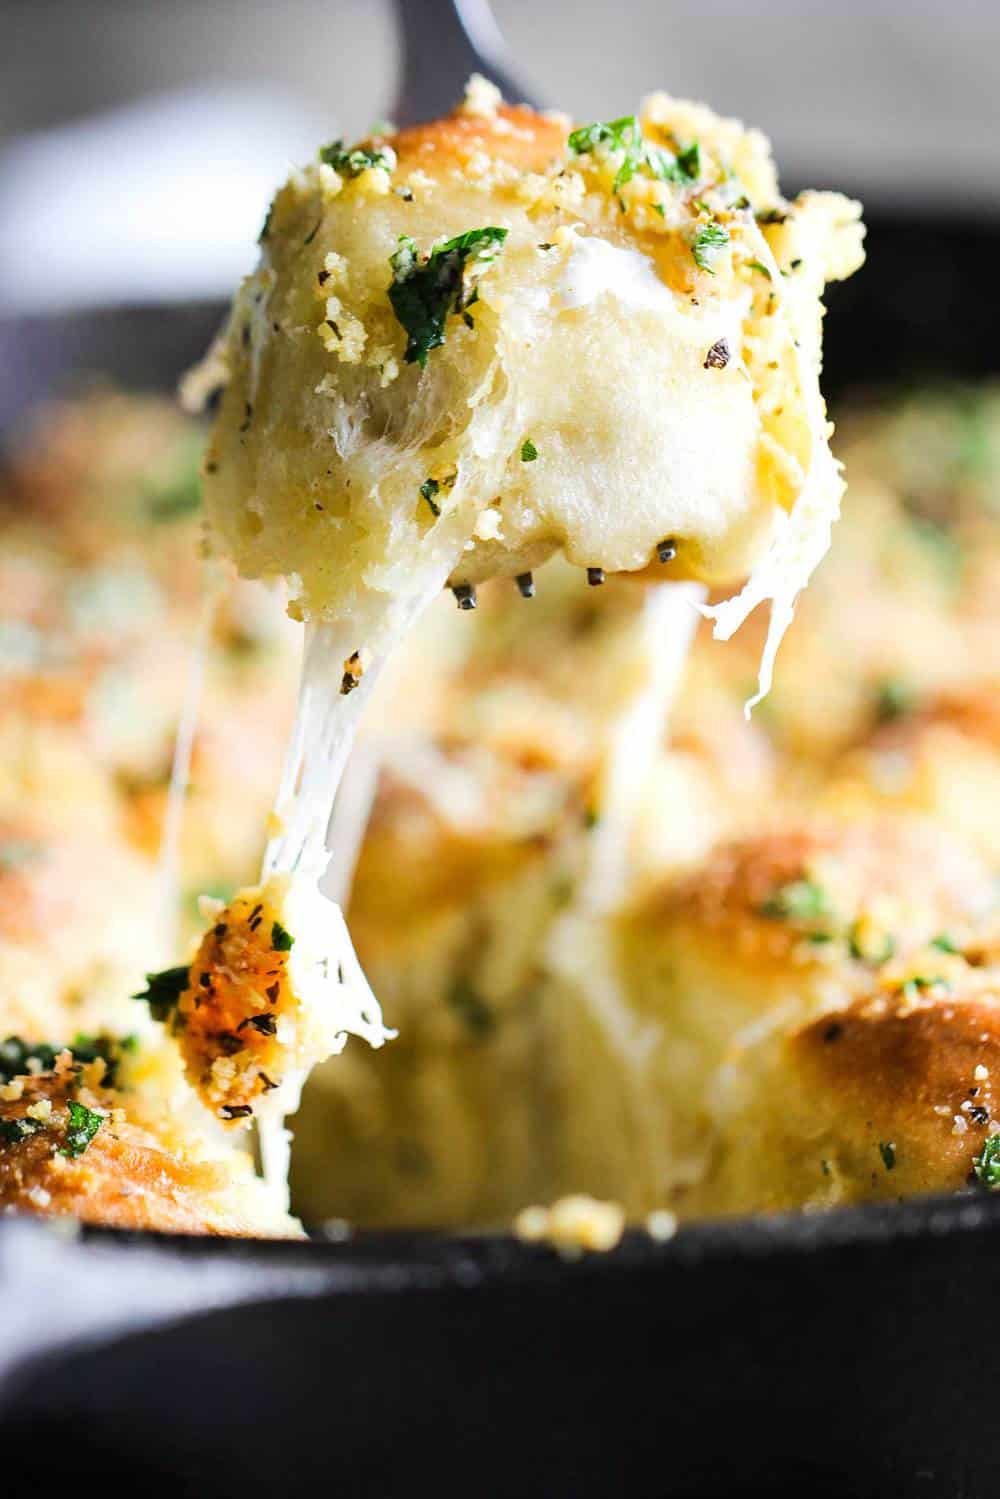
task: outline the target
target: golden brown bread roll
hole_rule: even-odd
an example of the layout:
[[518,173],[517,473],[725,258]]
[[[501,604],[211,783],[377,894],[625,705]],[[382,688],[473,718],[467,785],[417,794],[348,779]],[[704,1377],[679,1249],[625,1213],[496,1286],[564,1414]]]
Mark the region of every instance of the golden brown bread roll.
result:
[[173,1112],[161,1111],[132,1094],[102,1085],[103,1062],[91,1063],[81,1071],[69,1050],[62,1052],[48,1070],[19,1076],[0,1086],[0,1208],[42,1215],[71,1215],[84,1222],[113,1227],[167,1232],[290,1237],[299,1233],[296,1223],[278,1210],[253,1174],[248,1158],[207,1146],[204,1135]]
[[[344,149],[336,143],[280,189],[261,235],[261,265],[239,290],[224,342],[207,364],[204,380],[226,383],[205,466],[206,507],[216,545],[248,576],[285,576],[297,617],[353,622],[363,649],[373,651],[387,598],[529,570],[560,550],[580,567],[632,572],[670,554],[669,575],[734,583],[777,547],[754,583],[753,601],[778,596],[779,634],[792,600],[825,548],[841,490],[818,386],[822,288],[861,263],[858,206],[830,193],[781,200],[765,138],[700,107],[654,95],[637,118],[571,131],[568,120],[508,106],[478,87],[451,118]],[[730,630],[743,603],[724,617]]]
[[1000,992],[996,973],[969,969],[937,952],[928,954],[924,972],[901,982],[876,987],[844,1009],[787,1034],[765,1040],[733,1059],[730,1074],[716,1095],[712,1122],[715,1140],[709,1171],[684,1200],[685,1211],[693,1214],[826,1205],[958,1190],[978,1180],[975,1166],[988,1140],[997,1133],[995,1089],[1000,1078]]
[[733,1057],[768,1035],[780,1036],[818,1016],[846,1007],[871,988],[872,978],[888,961],[901,962],[940,934],[969,932],[993,901],[990,871],[945,832],[931,825],[888,819],[840,823],[823,821],[754,836],[720,848],[681,882],[673,880],[590,938],[590,946],[558,963],[546,1004],[557,1112],[563,1119],[557,1189],[617,1197],[634,1216],[666,1203],[681,1207],[712,1159],[715,1100]]

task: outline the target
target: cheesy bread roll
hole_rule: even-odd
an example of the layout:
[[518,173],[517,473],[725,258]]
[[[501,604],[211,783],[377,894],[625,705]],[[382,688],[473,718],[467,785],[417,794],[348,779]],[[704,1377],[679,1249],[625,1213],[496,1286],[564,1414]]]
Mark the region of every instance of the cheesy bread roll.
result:
[[944,692],[924,699],[908,697],[903,689],[882,708],[882,719],[867,740],[841,759],[824,794],[824,803],[846,814],[876,807],[933,817],[975,848],[995,867],[1000,863],[1000,710],[996,680],[961,691]]
[[787,621],[791,602],[825,548],[841,490],[819,389],[821,296],[826,281],[850,275],[861,261],[858,206],[834,194],[806,193],[790,204],[781,197],[766,140],[702,108],[655,94],[634,117],[572,129],[565,118],[502,105],[494,89],[475,80],[462,107],[449,118],[346,148],[335,142],[279,191],[261,234],[261,265],[239,290],[225,337],[195,384],[226,383],[204,470],[207,514],[216,546],[251,577],[287,577],[297,617],[372,626],[379,599],[417,595],[449,579],[467,602],[474,584],[496,574],[523,575],[557,550],[594,575],[669,562],[665,575],[731,583],[761,564],[748,594],[718,621],[727,631],[761,599],[777,597],[774,641]]
[[298,1225],[274,1207],[271,1198],[253,1174],[248,1158],[207,1143],[203,1134],[177,1115],[113,1085],[107,1071],[109,1055],[87,1059],[90,1049],[34,1047],[11,1038],[0,1045],[0,1211],[13,1210],[48,1216],[66,1214],[99,1226],[178,1233],[279,1237],[298,1236]]
[[873,975],[946,932],[969,933],[994,901],[990,872],[943,831],[931,825],[888,820],[811,824],[751,837],[716,851],[693,873],[652,894],[555,966],[546,1012],[553,1034],[548,1050],[558,1083],[565,1158],[559,1168],[557,1189],[617,1197],[634,1214],[681,1197],[687,1186],[700,1180],[710,1155],[712,1101],[731,1056],[757,1036],[783,1033],[814,1016],[845,1008],[870,987]]
[[709,1102],[714,1145],[707,1175],[681,1201],[686,1213],[722,1213],[902,1198],[911,1195],[1000,1185],[1000,1141],[996,1121],[996,1082],[1000,1074],[1000,990],[997,973],[969,968],[932,949],[906,978],[898,973],[840,1011],[785,1034],[766,1038],[735,1057]]

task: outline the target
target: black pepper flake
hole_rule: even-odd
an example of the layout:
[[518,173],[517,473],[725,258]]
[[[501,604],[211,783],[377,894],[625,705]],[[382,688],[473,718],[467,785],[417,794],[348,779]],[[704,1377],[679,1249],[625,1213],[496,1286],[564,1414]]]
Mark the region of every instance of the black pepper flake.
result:
[[253,414],[253,407],[248,401],[245,405],[245,410],[244,419],[239,429],[240,433],[244,433],[248,430],[252,420]]
[[220,1117],[225,1120],[231,1120],[248,1117],[252,1115],[253,1111],[251,1105],[223,1105],[219,1110]]
[[532,573],[530,571],[516,576],[515,581],[520,594],[523,598],[529,599],[535,596],[535,585]]
[[199,974],[199,983],[204,988],[209,988],[211,985],[211,973],[204,971]]
[[258,903],[252,910],[250,916],[250,920],[252,920],[260,915],[263,908],[262,903]]
[[280,990],[280,983],[277,981],[265,988],[265,993],[270,1003],[276,1003]]
[[258,1072],[258,1076],[263,1086],[264,1091],[271,1091],[276,1089],[278,1085],[262,1070]]
[[823,1038],[824,1042],[831,1043],[839,1039],[843,1034],[844,1029],[843,1025],[835,1021],[826,1027],[823,1033]]
[[216,1043],[222,1055],[231,1056],[242,1050],[242,1042],[238,1035],[232,1032],[220,1032],[216,1037]]
[[990,1113],[986,1108],[980,1105],[975,1105],[968,1111],[970,1119],[978,1125],[984,1126],[990,1122]]
[[217,939],[221,939],[227,934],[227,924],[219,922],[214,929],[214,935]]
[[205,473],[209,475],[215,474],[218,470],[219,465],[215,460],[207,460],[204,466]]
[[322,218],[320,218],[312,230],[307,236],[303,242],[306,246],[312,243],[316,236],[322,223]]
[[258,914],[250,919],[248,923],[249,929],[252,932],[256,932],[262,921],[262,916]]
[[605,573],[603,568],[599,567],[587,567],[587,581],[590,586],[599,586],[605,584]]
[[273,1015],[267,1012],[247,1017],[237,1027],[238,1032],[248,1027],[252,1028],[262,1035],[267,1036],[272,1036],[276,1034],[277,1022]]
[[656,549],[658,559],[661,564],[666,564],[674,560],[677,554],[677,546],[672,538],[668,538],[658,543]]
[[471,585],[463,584],[454,586],[452,590],[459,610],[471,610],[477,607],[476,589]]
[[731,354],[727,338],[719,338],[709,349],[703,363],[703,369],[724,369],[730,361]]
[[330,277],[331,273],[327,270],[323,269],[318,273],[317,278],[319,284],[323,286]]
[[342,336],[338,325],[333,319],[327,319],[326,324],[333,332],[338,339]]

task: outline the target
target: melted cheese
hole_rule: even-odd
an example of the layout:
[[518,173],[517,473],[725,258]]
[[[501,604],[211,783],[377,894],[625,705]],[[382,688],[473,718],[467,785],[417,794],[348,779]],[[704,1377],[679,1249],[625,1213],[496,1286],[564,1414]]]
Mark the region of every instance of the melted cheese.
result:
[[[557,550],[583,568],[643,570],[668,538],[677,549],[673,576],[720,583],[751,575],[737,598],[705,610],[724,637],[763,599],[774,605],[760,676],[764,692],[796,597],[826,546],[841,494],[818,387],[820,294],[827,276],[849,274],[860,260],[857,206],[824,194],[802,208],[811,267],[790,292],[754,213],[780,203],[764,139],[699,108],[656,97],[643,118],[659,150],[700,141],[699,186],[639,171],[621,182],[621,158],[606,147],[575,154],[558,122],[492,105],[393,140],[390,168],[343,176],[324,163],[294,175],[276,199],[262,239],[262,264],[237,295],[223,353],[229,376],[206,468],[206,506],[215,542],[250,576],[282,575],[308,635],[298,712],[264,864],[264,882],[283,876],[314,896],[326,865],[331,813],[361,714],[383,665],[440,588],[533,569]],[[565,962],[588,953],[587,916],[622,899],[631,826],[678,680],[700,591],[654,590],[647,605],[646,669],[608,740],[600,795],[602,816],[578,899],[562,927]],[[445,239],[493,223],[504,233],[446,318],[446,334],[414,364],[390,289],[399,270],[392,250],[408,241],[412,268]],[[380,1045],[385,1033],[337,907],[328,905],[325,934],[331,961],[345,974],[343,1026]],[[641,1051],[603,961],[592,964],[592,1004],[628,1051]],[[277,1115],[294,1103],[292,1079],[270,1101],[264,1164],[272,1178],[284,1171],[288,1149]],[[707,223],[725,247],[713,265],[697,250]],[[797,205],[787,205],[783,247],[798,252]],[[351,819],[340,816],[334,830],[346,860]]]

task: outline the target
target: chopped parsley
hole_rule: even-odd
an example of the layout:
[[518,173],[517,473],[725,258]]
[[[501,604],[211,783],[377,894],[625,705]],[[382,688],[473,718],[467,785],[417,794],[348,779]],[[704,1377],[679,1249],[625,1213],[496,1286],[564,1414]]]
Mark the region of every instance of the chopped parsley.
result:
[[887,1172],[893,1170],[896,1164],[896,1145],[892,1142],[888,1142],[880,1141],[878,1147],[883,1164]]
[[434,517],[440,517],[441,509],[435,498],[440,492],[440,484],[438,480],[429,477],[420,487],[420,495],[426,502]]
[[68,1045],[49,1043],[29,1043],[16,1036],[10,1036],[0,1042],[0,1084],[7,1084],[15,1077],[27,1075],[34,1071],[49,1072],[54,1070],[56,1059],[63,1051],[70,1050],[75,1063],[86,1065],[99,1058],[105,1062],[105,1082],[114,1087],[116,1070],[123,1052],[136,1049],[137,1039],[134,1035],[118,1038],[103,1034],[92,1037],[80,1034]]
[[64,1144],[60,1148],[60,1154],[72,1158],[77,1158],[85,1153],[104,1121],[104,1116],[88,1108],[76,1101],[70,1100],[67,1105],[69,1113],[69,1119],[64,1138]]
[[699,226],[691,246],[693,258],[700,269],[710,274],[714,274],[714,265],[718,255],[729,242],[729,234],[725,227],[714,219]]
[[940,975],[931,976],[918,975],[908,978],[902,985],[902,996],[909,1000],[913,1000],[926,990],[940,985],[946,992],[950,992],[951,986],[947,980]]
[[761,915],[771,919],[811,920],[830,915],[830,908],[826,893],[820,885],[810,879],[798,879],[777,887],[759,909]]
[[156,523],[171,522],[194,514],[200,510],[202,501],[200,477],[196,467],[192,465],[187,471],[179,474],[173,482],[149,489],[146,499],[146,507],[149,518]]
[[952,939],[949,934],[943,932],[932,938],[929,945],[943,952],[955,955],[959,954],[961,950]]
[[684,185],[697,181],[701,170],[699,144],[695,142],[675,156],[663,149],[647,143],[643,138],[638,118],[634,115],[607,122],[595,122],[570,132],[567,143],[575,155],[590,154],[602,147],[622,154],[622,160],[612,185],[615,193],[639,172],[645,170],[658,179]]
[[750,269],[757,271],[764,275],[769,280],[773,280],[770,269],[763,263],[755,259],[747,262]]
[[526,463],[535,461],[538,457],[538,449],[530,438],[524,441],[521,447],[520,453],[521,461]]
[[13,1145],[20,1143],[38,1133],[43,1127],[41,1121],[27,1117],[0,1120],[0,1144]]
[[445,324],[450,313],[462,314],[472,326],[467,310],[478,298],[471,281],[494,261],[508,233],[505,228],[486,227],[468,231],[436,247],[427,256],[421,256],[413,239],[407,235],[400,236],[399,247],[390,258],[393,279],[388,295],[395,316],[407,334],[404,362],[425,365],[429,352],[445,342]]
[[697,181],[701,174],[700,149],[698,142],[694,142],[686,149],[678,153],[676,159],[676,167],[681,179],[692,182]]
[[396,164],[395,155],[390,149],[377,146],[371,147],[356,147],[347,151],[342,140],[336,140],[320,149],[319,154],[320,161],[332,167],[340,174],[355,177],[365,170],[372,168],[379,168],[391,173]]
[[479,1038],[484,1038],[495,1029],[496,1017],[492,1009],[466,980],[460,978],[452,987],[447,996],[447,1002],[472,1033]]
[[1000,1133],[989,1137],[983,1144],[980,1155],[973,1158],[972,1167],[974,1175],[983,1186],[989,1190],[1000,1188]]
[[885,679],[876,687],[876,718],[879,723],[888,723],[903,717],[913,711],[916,701],[914,690],[904,679],[897,677],[890,677]]
[[188,986],[189,970],[187,966],[182,965],[154,973],[146,973],[146,990],[133,995],[134,999],[147,1001],[152,1018],[161,1022],[166,1022],[176,1007],[182,994]]
[[274,920],[271,931],[271,945],[274,950],[280,952],[288,952],[294,944],[295,939],[280,922]]

